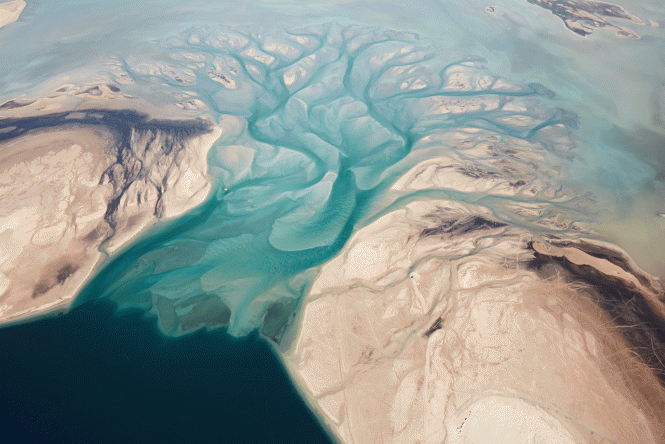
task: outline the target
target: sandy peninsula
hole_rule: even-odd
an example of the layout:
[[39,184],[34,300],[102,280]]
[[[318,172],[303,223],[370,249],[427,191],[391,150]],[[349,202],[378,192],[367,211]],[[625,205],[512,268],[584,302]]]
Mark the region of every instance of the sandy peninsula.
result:
[[203,202],[211,188],[207,170],[207,153],[223,130],[210,119],[152,119],[146,113],[148,107],[122,96],[114,85],[96,85],[81,89],[65,88],[38,99],[14,99],[0,105],[0,121],[4,130],[0,136],[0,322],[9,322],[67,307],[99,262],[120,248],[161,218],[175,217]]
[[592,241],[536,240],[530,232],[498,222],[486,209],[455,201],[417,201],[386,215],[356,233],[340,254],[324,266],[305,304],[300,331],[286,358],[287,366],[312,404],[344,443],[441,443],[488,442],[504,444],[527,443],[662,443],[665,438],[665,391],[660,383],[665,373],[662,363],[663,347],[658,329],[665,325],[662,284],[638,270],[621,250]]

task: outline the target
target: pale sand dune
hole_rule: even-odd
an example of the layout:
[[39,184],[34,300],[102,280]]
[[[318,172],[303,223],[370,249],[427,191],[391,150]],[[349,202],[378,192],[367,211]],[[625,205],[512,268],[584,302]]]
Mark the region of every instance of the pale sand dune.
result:
[[[26,106],[15,100],[3,110],[2,117],[13,117],[0,150],[0,322],[13,321],[68,305],[96,266],[105,256],[104,252],[114,252],[160,218],[175,217],[201,203],[210,190],[206,159],[209,149],[221,134],[221,128],[206,120],[146,121],[137,113],[109,110],[112,106],[94,109],[88,101],[72,107],[72,96],[61,96],[51,99],[40,99]],[[13,128],[27,120],[27,131],[13,138]],[[136,103],[118,100],[114,106],[119,109],[136,107]],[[116,128],[112,124],[123,119],[130,119]],[[132,133],[122,137],[122,130]],[[178,124],[185,127],[181,135]]]
[[620,335],[621,328],[598,305],[592,282],[570,275],[572,268],[556,265],[563,255],[576,263],[593,266],[601,280],[615,278],[617,287],[637,288],[652,296],[658,281],[648,281],[613,249],[603,250],[596,244],[583,245],[589,252],[603,251],[623,266],[568,246],[550,247],[549,256],[539,255],[545,246],[532,247],[532,235],[524,230],[490,224],[473,217],[489,217],[486,210],[453,201],[416,202],[385,216],[356,233],[337,257],[325,265],[306,302],[297,339],[286,357],[287,368],[324,419],[345,443],[535,443],[662,443],[665,393],[651,370]]
[[26,2],[22,0],[15,0],[7,2],[0,3],[0,28],[8,24],[15,22],[19,17],[26,5]]

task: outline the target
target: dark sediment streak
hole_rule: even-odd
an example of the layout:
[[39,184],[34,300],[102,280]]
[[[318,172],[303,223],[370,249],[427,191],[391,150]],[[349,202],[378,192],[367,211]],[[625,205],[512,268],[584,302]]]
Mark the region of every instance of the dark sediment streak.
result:
[[10,100],[0,105],[0,110],[9,110],[18,108],[30,105],[31,104],[35,101],[31,101],[23,103],[13,100]]
[[433,333],[438,330],[441,329],[442,325],[442,318],[439,317],[422,336],[429,338],[432,334]]
[[[94,109],[92,110],[64,112],[32,117],[0,119],[0,128],[14,128],[5,132],[0,132],[0,143],[10,141],[31,131],[43,131],[61,128],[84,127],[103,127],[111,132],[116,139],[108,155],[115,158],[114,162],[108,167],[102,176],[101,183],[111,182],[114,188],[113,195],[107,206],[105,220],[112,229],[116,228],[118,223],[116,219],[121,199],[130,186],[137,180],[148,180],[154,173],[155,163],[164,155],[175,159],[180,151],[184,150],[187,142],[193,138],[212,132],[212,122],[203,119],[183,120],[169,120],[151,119],[148,115],[131,110],[116,110]],[[160,199],[165,189],[165,176],[160,182],[152,181],[158,195],[158,201],[154,214],[159,217],[164,209]],[[146,164],[146,152],[157,149],[154,164]]]
[[[549,256],[535,251],[531,242],[528,247],[533,250],[534,258],[527,264],[527,268],[537,271],[543,278],[547,278],[563,270],[562,277],[569,282],[580,282],[589,286],[585,293],[593,297],[596,304],[611,317],[626,341],[648,366],[653,369],[661,384],[665,387],[665,320],[649,303],[643,289],[639,289],[632,283],[618,277],[609,275],[590,265],[578,265],[563,257]],[[651,289],[659,302],[665,301],[665,292],[661,289],[653,288],[648,280],[637,271],[632,269],[621,253],[595,245],[582,242],[569,242],[565,245],[576,248],[597,258],[605,260],[620,267],[632,275],[645,287]]]
[[478,231],[499,228],[507,226],[505,223],[489,220],[477,215],[457,220],[454,219],[450,220],[441,220],[438,226],[424,229],[419,236],[426,237],[437,235],[443,236],[446,235],[463,235]]

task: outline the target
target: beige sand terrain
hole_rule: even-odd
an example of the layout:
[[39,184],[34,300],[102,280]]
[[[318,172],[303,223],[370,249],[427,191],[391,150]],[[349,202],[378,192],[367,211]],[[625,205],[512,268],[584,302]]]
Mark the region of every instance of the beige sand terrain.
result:
[[[620,248],[581,238],[595,234],[581,214],[589,207],[583,192],[561,183],[566,166],[552,161],[543,146],[523,140],[502,138],[482,130],[462,128],[421,142],[419,149],[432,151],[392,185],[395,192],[445,192],[471,202],[488,202],[493,208],[447,200],[421,199],[387,214],[357,232],[337,256],[324,265],[305,302],[298,334],[284,357],[288,368],[308,399],[343,443],[513,443],[665,443],[665,392],[663,385],[665,345],[661,331],[665,326],[665,292],[662,282],[644,273]],[[464,103],[451,100],[432,104],[432,113],[451,113],[467,107],[493,107],[491,102]],[[562,126],[549,128],[561,154],[572,146]],[[503,221],[516,221],[521,228]],[[555,165],[543,171],[540,165]],[[440,146],[453,148],[441,153]]]
[[492,220],[486,209],[448,201],[421,201],[388,214],[358,232],[337,257],[324,266],[307,299],[297,340],[286,356],[287,367],[308,398],[344,443],[647,443],[664,442],[665,394],[655,375],[618,332],[622,329],[595,303],[589,283],[572,280],[563,268],[553,267],[548,278],[533,265],[537,259],[568,257],[574,263],[591,265],[606,279],[618,279],[631,288],[638,288],[659,311],[664,305],[654,296],[659,283],[571,247],[546,246],[524,230],[482,222]]
[[[0,322],[12,321],[58,307],[66,307],[99,262],[109,253],[114,252],[160,218],[174,217],[201,203],[209,192],[210,184],[207,172],[207,152],[223,130],[211,122],[201,120],[204,130],[182,137],[165,123],[132,128],[126,141],[112,125],[105,122],[103,112],[113,116],[112,111],[87,113],[97,106],[92,99],[104,101],[104,109],[137,109],[138,102],[128,100],[107,87],[97,87],[91,92],[58,93],[35,101],[15,100],[1,105],[0,118],[13,119],[46,116],[60,121],[57,125],[29,129],[0,143]],[[10,133],[17,128],[9,126],[6,131]]]
[[11,23],[15,22],[19,17],[26,5],[26,2],[22,0],[15,0],[7,2],[0,3],[0,28]]

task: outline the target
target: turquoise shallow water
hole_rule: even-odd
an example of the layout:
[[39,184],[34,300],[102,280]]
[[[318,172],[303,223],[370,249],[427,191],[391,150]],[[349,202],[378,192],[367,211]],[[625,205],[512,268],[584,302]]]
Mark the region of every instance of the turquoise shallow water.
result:
[[[561,163],[570,161],[570,130],[576,126],[576,115],[546,103],[553,93],[539,84],[508,83],[488,72],[480,59],[468,57],[451,62],[437,56],[433,47],[416,34],[371,27],[325,23],[288,30],[254,27],[192,28],[157,43],[165,53],[162,60],[151,61],[131,55],[116,57],[113,74],[133,88],[150,90],[157,81],[162,92],[177,97],[177,90],[193,91],[223,125],[224,133],[209,155],[209,167],[215,186],[207,203],[192,214],[161,228],[111,263],[84,292],[81,301],[103,294],[125,307],[141,307],[158,315],[164,332],[177,334],[203,326],[213,327],[228,322],[230,334],[242,336],[267,321],[264,333],[278,340],[316,272],[312,268],[333,257],[359,224],[401,193],[387,193],[390,186],[420,160],[457,150],[436,140],[459,128],[471,128],[504,143],[523,141],[547,157],[548,167],[562,168]],[[518,173],[470,165],[478,179]],[[530,163],[518,161],[516,167],[535,181]],[[457,198],[474,201],[482,198],[477,191]],[[452,109],[440,114],[439,107]]]
[[[66,353],[76,353],[77,331],[98,327],[113,337],[126,327],[173,359],[189,346],[207,355],[219,350],[244,350],[276,369],[278,362],[256,338],[233,342],[257,329],[278,343],[297,319],[299,306],[322,264],[337,254],[354,231],[386,210],[415,199],[444,198],[485,205],[498,220],[529,228],[535,233],[575,235],[583,227],[591,227],[599,237],[618,243],[646,270],[662,275],[663,220],[657,212],[665,212],[663,137],[663,60],[656,56],[663,47],[661,28],[634,25],[642,40],[619,39],[611,31],[599,30],[585,40],[567,30],[556,16],[523,0],[499,0],[490,13],[485,2],[319,2],[91,1],[31,1],[17,23],[0,29],[0,38],[13,44],[0,46],[0,100],[4,101],[22,94],[37,96],[64,83],[84,83],[101,76],[125,92],[165,108],[196,99],[199,107],[185,116],[210,115],[225,131],[207,158],[213,189],[206,203],[179,218],[158,224],[102,266],[76,300],[77,309],[63,318],[1,331],[9,374],[20,373],[36,363],[52,359],[21,352],[21,337],[58,336],[66,329]],[[452,155],[470,178],[507,181],[522,192],[505,194],[443,185],[438,189],[393,191],[392,184],[418,163],[435,157]],[[123,347],[100,336],[99,342],[85,342],[86,356],[123,356]],[[474,130],[471,144],[492,143],[494,161],[473,157],[458,130]],[[656,1],[629,5],[635,14],[665,24]],[[546,209],[539,217],[521,217],[510,205],[544,205]],[[267,370],[236,382],[252,388],[274,370]],[[253,358],[236,358],[233,351],[226,356],[239,373]],[[130,397],[134,382],[129,375],[115,387]],[[73,369],[64,365],[56,391],[75,383],[63,376]],[[132,311],[130,318],[109,315],[118,308]],[[37,373],[25,377],[23,387],[45,375]],[[214,410],[222,395],[203,404]],[[186,369],[181,374],[172,384],[183,385]],[[151,396],[158,396],[163,387],[155,384]],[[46,394],[50,404],[62,394]],[[560,225],[541,223],[552,216]],[[179,340],[164,339],[198,331]],[[90,399],[101,395],[90,387]],[[83,371],[92,379],[95,370]]]

